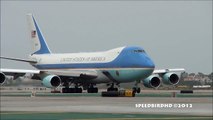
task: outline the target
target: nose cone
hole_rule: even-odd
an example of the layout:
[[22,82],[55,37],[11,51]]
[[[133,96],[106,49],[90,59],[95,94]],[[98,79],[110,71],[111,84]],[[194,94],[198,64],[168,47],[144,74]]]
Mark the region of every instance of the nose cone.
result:
[[153,61],[149,58],[147,61],[147,66],[151,68],[155,68],[155,65]]
[[144,56],[144,66],[148,67],[149,68],[155,68],[155,64],[154,63],[151,59],[147,54],[142,55]]

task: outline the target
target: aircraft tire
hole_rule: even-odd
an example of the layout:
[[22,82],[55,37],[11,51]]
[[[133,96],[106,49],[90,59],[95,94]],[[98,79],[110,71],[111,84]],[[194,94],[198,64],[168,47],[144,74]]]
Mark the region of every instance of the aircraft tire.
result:
[[142,92],[141,91],[140,87],[138,87],[136,91],[138,93]]
[[98,88],[96,87],[97,88],[93,88],[93,93],[98,93]]
[[92,93],[92,89],[90,88],[88,88],[87,91],[88,93]]
[[74,88],[76,89],[76,93],[82,93],[82,88]]
[[113,88],[113,91],[118,91],[118,88]]
[[107,91],[107,92],[112,91],[112,88],[108,88]]
[[132,88],[133,92],[136,92],[136,87],[134,87]]
[[76,89],[74,88],[69,88],[69,93],[76,93]]
[[69,88],[62,88],[62,93],[69,93]]
[[98,88],[96,87],[94,88],[88,88],[87,91],[89,93],[98,93]]
[[133,87],[132,90],[134,93],[140,93],[141,91],[140,87]]

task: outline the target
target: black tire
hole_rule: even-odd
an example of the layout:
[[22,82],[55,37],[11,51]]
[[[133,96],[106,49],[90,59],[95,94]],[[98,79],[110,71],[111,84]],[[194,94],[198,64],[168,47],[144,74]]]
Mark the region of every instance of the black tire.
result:
[[92,92],[91,88],[88,88],[87,91],[88,93],[92,93]]
[[108,88],[107,91],[107,92],[112,91],[113,91],[112,88]]
[[89,93],[98,93],[98,88],[88,88],[87,91]]
[[62,93],[68,93],[68,89],[66,88],[62,88]]
[[93,93],[98,93],[98,88],[93,88]]
[[133,87],[132,89],[135,94],[137,91],[136,87]]
[[136,92],[139,93],[141,92],[141,89],[139,88],[138,87]]
[[76,93],[76,89],[74,88],[69,88],[69,93]]
[[76,93],[82,93],[82,88],[76,88]]
[[118,88],[113,88],[113,91],[118,91]]

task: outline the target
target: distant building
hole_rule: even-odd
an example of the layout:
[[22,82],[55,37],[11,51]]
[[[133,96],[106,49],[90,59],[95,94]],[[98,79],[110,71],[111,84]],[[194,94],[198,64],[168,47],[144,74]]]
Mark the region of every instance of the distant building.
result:
[[191,82],[189,81],[193,82],[191,83],[198,82],[202,85],[208,84],[212,85],[212,81],[209,77],[209,75],[206,75],[202,73],[198,73],[198,74],[193,73],[187,74],[189,73],[184,73],[184,75],[182,75],[182,78],[183,82]]

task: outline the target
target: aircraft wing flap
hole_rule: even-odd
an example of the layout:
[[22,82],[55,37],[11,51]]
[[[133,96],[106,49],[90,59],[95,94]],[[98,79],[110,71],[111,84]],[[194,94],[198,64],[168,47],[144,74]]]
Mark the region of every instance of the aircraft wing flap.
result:
[[175,68],[173,69],[161,69],[155,70],[154,69],[153,74],[161,74],[169,72],[182,72],[186,70],[183,68]]

